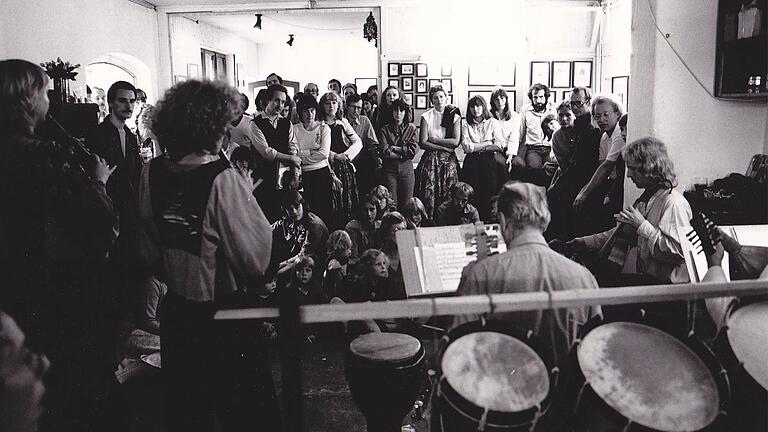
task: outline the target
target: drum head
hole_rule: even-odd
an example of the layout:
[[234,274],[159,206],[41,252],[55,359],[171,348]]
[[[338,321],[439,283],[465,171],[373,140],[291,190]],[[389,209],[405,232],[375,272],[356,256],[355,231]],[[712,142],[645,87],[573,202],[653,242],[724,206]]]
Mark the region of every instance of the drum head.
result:
[[421,348],[421,344],[419,340],[409,335],[396,333],[380,333],[376,332],[362,335],[353,340],[350,346],[350,352],[356,356],[371,361],[378,362],[376,361],[391,363],[407,360],[417,354]]
[[738,360],[743,364],[745,369],[753,379],[759,383],[764,389],[768,389],[768,303],[764,302],[749,305],[739,308],[728,318],[728,329],[727,333],[730,344]]
[[599,326],[586,335],[577,351],[578,359],[582,372],[596,394],[602,398],[607,404],[633,422],[658,430],[671,432],[699,430],[714,422],[719,410],[719,396],[716,382],[704,363],[694,352],[679,340],[657,329],[644,325],[626,322],[616,322]]
[[457,339],[446,348],[441,363],[443,376],[457,393],[477,406],[500,412],[520,412],[540,405],[548,395],[550,383],[546,365],[531,347],[511,336],[494,332],[482,331],[465,335]]
[[141,356],[141,360],[145,363],[157,368],[161,368],[161,353],[159,352],[155,352],[150,354]]

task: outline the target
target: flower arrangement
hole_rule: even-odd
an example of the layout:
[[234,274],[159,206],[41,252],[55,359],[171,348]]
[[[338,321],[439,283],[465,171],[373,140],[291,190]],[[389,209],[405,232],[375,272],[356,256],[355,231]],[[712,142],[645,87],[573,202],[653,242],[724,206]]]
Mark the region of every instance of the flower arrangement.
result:
[[55,61],[49,61],[44,63],[40,63],[40,65],[51,79],[57,79],[76,80],[75,76],[79,73],[77,72],[73,71],[81,66],[80,64],[72,65],[68,62],[63,62],[59,56]]

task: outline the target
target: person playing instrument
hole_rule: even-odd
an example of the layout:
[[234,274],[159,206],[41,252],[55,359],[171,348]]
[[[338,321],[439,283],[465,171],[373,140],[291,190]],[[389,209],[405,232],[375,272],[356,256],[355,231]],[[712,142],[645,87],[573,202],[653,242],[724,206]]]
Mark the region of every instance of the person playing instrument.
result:
[[[506,252],[486,258],[469,265],[464,269],[457,293],[461,295],[494,294],[517,292],[551,292],[556,291],[598,289],[597,282],[587,269],[551,250],[542,236],[551,217],[541,188],[529,183],[508,182],[502,188],[497,202],[499,221],[507,248]],[[587,308],[577,308],[508,313],[492,316],[534,332],[539,339],[550,343],[546,348],[557,365],[564,361],[581,325],[587,321],[590,315],[600,311],[599,306],[591,309]],[[453,326],[479,319],[479,315],[461,315],[454,318]]]
[[245,307],[243,298],[239,293],[241,287],[257,286],[268,265],[272,240],[270,226],[264,214],[252,195],[252,185],[237,172],[221,153],[221,146],[231,122],[239,115],[239,96],[236,90],[222,82],[189,80],[169,89],[158,104],[154,125],[156,134],[168,151],[167,157],[153,159],[143,170],[140,185],[140,214],[147,236],[141,251],[142,258],[152,266],[161,266],[168,289],[161,305],[162,319],[161,343],[168,431],[210,430],[242,430],[249,424],[258,424],[267,430],[280,430],[280,420],[268,361],[257,337],[236,324],[217,324],[212,315],[223,306]]
[[[45,125],[57,125],[52,119],[44,123],[49,106],[47,91],[49,80],[39,65],[16,59],[0,61],[0,228],[0,273],[3,277],[0,292],[0,304],[17,322],[33,351],[46,353],[53,361],[53,372],[59,379],[48,383],[47,411],[42,420],[40,430],[91,430],[105,418],[105,403],[113,376],[115,334],[110,331],[116,324],[114,317],[109,316],[111,292],[105,288],[106,270],[105,259],[119,232],[117,209],[104,187],[114,171],[103,158],[93,155],[85,159],[87,149],[61,129],[54,141],[42,140],[40,133]],[[103,430],[111,430],[111,425],[99,424]]]
[[[656,138],[646,137],[634,141],[627,145],[622,153],[626,163],[628,175],[643,192],[633,206],[628,206],[616,215],[617,227],[601,233],[574,239],[565,244],[572,250],[577,251],[600,249],[617,230],[622,231],[629,239],[630,244],[638,248],[636,272],[658,283],[687,283],[690,279],[687,271],[677,228],[688,226],[692,216],[691,208],[681,193],[674,189],[676,185],[676,177],[673,164],[668,155],[666,145]],[[616,245],[608,258],[610,262],[623,266],[627,250],[620,250],[620,245]],[[618,280],[613,286],[622,285]]]

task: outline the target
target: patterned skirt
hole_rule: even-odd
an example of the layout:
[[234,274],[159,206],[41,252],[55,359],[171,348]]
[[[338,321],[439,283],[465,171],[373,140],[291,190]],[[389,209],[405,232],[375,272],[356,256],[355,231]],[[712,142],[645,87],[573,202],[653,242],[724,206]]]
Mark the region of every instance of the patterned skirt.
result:
[[435,209],[444,202],[450,199],[450,189],[458,180],[458,160],[454,152],[450,152],[434,150],[426,150],[422,156],[415,173],[415,188],[414,195],[422,201],[426,209],[428,218],[433,219]]
[[342,189],[341,194],[336,196],[334,204],[334,208],[336,223],[332,226],[343,228],[347,222],[354,218],[354,214],[359,204],[359,200],[358,189],[354,166],[351,162],[333,161],[332,168],[336,176],[342,183]]

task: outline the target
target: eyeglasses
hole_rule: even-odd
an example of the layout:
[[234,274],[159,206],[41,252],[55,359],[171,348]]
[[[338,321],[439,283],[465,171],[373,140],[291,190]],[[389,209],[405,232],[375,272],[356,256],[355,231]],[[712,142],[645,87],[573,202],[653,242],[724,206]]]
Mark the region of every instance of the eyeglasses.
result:
[[584,101],[570,101],[570,105],[574,107],[581,107],[586,103],[588,102],[588,99]]

